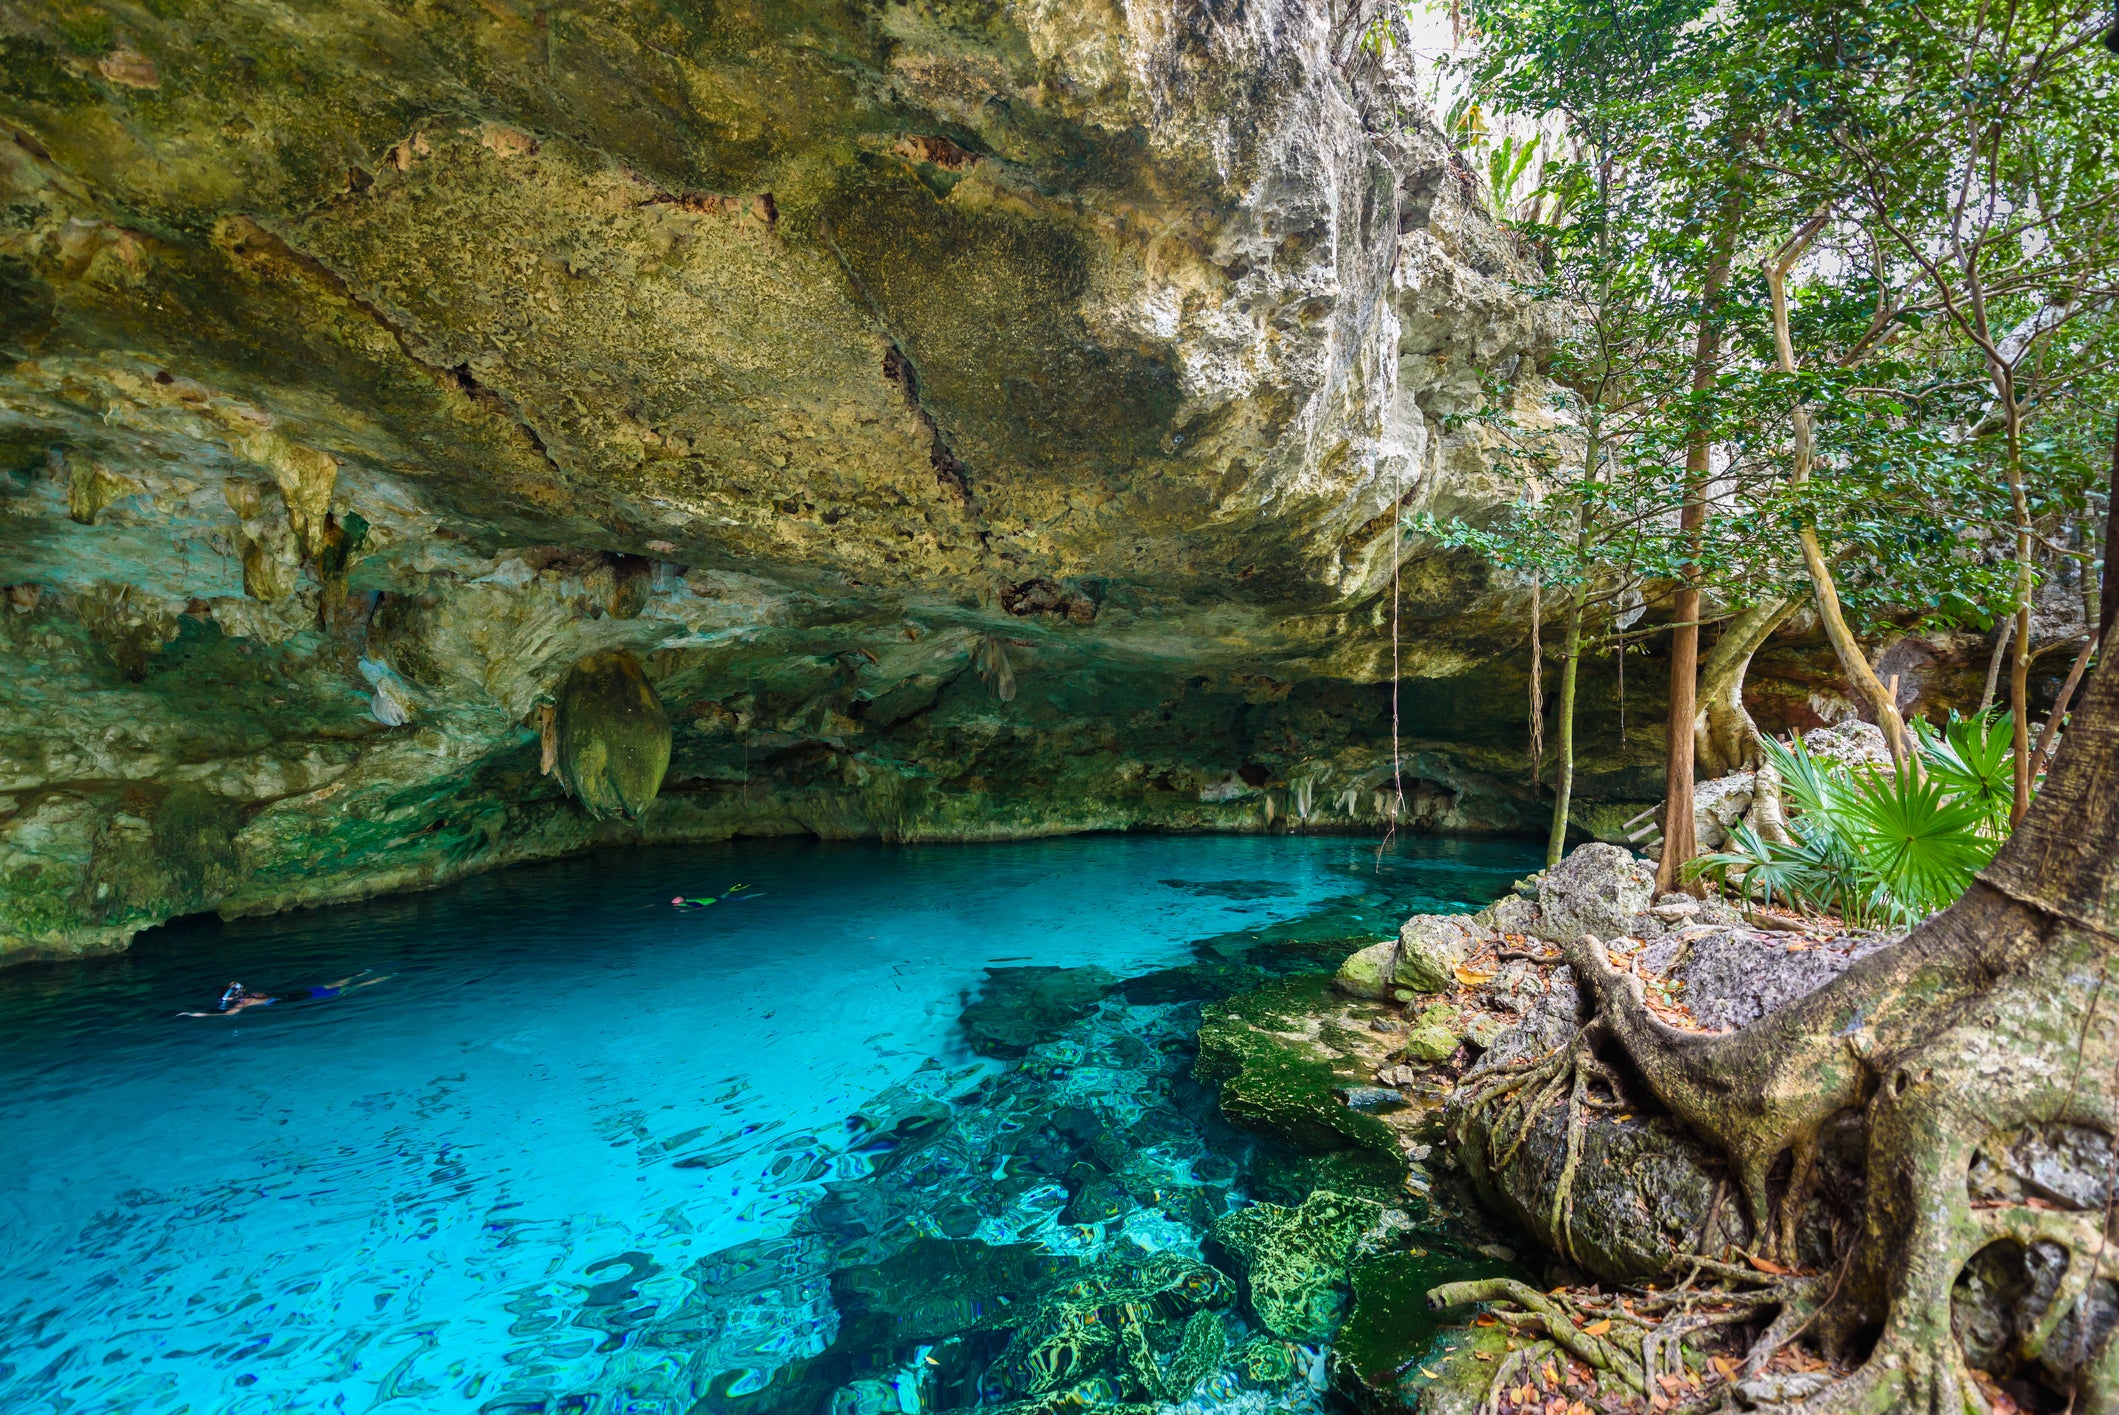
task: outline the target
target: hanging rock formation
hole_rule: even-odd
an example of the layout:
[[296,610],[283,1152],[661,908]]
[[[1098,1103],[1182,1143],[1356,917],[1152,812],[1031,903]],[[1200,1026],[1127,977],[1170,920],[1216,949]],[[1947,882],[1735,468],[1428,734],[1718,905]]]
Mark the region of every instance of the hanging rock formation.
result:
[[555,717],[556,767],[567,789],[595,819],[618,815],[637,821],[658,794],[671,757],[671,731],[667,712],[631,654],[616,649],[585,658],[570,670],[559,692]]
[[[965,840],[1095,828],[1378,829],[1392,811],[1389,698],[1395,515],[1492,511],[1516,494],[1484,424],[1452,421],[1498,390],[1525,420],[1549,417],[1544,318],[1510,286],[1520,258],[1424,105],[1408,46],[1363,47],[1364,7],[831,3],[803,8],[294,0],[98,1],[0,10],[0,698],[0,959],[110,947],[177,911],[256,912],[425,884],[602,842],[779,833]],[[1401,592],[1405,827],[1507,831],[1542,821],[1522,755],[1524,589],[1463,555],[1410,547]],[[627,651],[670,713],[669,772],[653,812],[624,784],[601,819],[542,773],[536,718],[576,662]],[[1581,793],[1652,797],[1654,744],[1614,747],[1607,687],[1592,683]],[[213,869],[177,859],[167,813],[218,822]]]

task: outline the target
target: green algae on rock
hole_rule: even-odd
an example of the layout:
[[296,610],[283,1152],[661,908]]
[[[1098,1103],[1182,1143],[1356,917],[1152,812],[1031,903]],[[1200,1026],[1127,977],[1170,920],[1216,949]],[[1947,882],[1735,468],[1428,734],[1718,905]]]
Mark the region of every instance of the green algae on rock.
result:
[[1109,1256],[1049,1292],[1031,1315],[1018,1326],[996,1368],[1008,1390],[1021,1397],[1036,1398],[1079,1392],[1098,1405],[1108,1399],[1181,1401],[1226,1352],[1226,1335],[1214,1310],[1229,1305],[1229,1282],[1215,1268],[1165,1251],[1136,1260]]
[[670,718],[632,655],[617,649],[586,658],[572,668],[560,688],[556,710],[556,767],[567,789],[595,819],[618,815],[637,821],[660,791],[671,755]]
[[1249,1309],[1267,1330],[1289,1340],[1313,1343],[1329,1342],[1344,1315],[1349,1293],[1348,1267],[1359,1250],[1376,1245],[1406,1223],[1403,1215],[1370,1200],[1318,1189],[1293,1208],[1258,1202],[1225,1217],[1213,1228],[1213,1238],[1242,1271]]
[[1221,1110],[1233,1120],[1272,1135],[1299,1150],[1314,1152],[1363,1147],[1397,1163],[1400,1153],[1396,1133],[1379,1118],[1348,1108],[1334,1093],[1339,1088],[1368,1081],[1357,1069],[1338,1070],[1307,1043],[1318,1027],[1318,1016],[1333,997],[1328,976],[1310,975],[1272,981],[1253,991],[1206,1007],[1199,1034],[1198,1079],[1221,1084]]
[[1446,1004],[1434,1003],[1410,1020],[1403,1048],[1409,1059],[1427,1062],[1439,1062],[1447,1059],[1458,1049],[1462,1032],[1455,1010]]
[[[1427,1294],[1442,1283],[1516,1274],[1506,1265],[1479,1255],[1413,1248],[1361,1258],[1351,1266],[1352,1307],[1333,1344],[1327,1369],[1334,1391],[1358,1409],[1376,1415],[1400,1415],[1407,1410],[1444,1410],[1453,1390],[1463,1387],[1475,1398],[1483,1395],[1494,1368],[1488,1364],[1505,1345],[1506,1331],[1445,1326],[1428,1304]],[[1437,1375],[1421,1371],[1423,1362]]]

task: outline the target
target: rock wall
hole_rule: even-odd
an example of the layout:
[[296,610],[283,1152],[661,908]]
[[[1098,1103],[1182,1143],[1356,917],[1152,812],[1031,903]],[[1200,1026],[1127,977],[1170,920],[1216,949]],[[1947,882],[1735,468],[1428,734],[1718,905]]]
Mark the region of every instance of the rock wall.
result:
[[[1008,3],[534,6],[529,0],[162,0],[60,5],[0,4],[0,832],[0,960],[112,947],[173,914],[255,912],[403,887],[600,843],[786,832],[955,840],[1099,828],[1378,828],[1386,811],[1394,596],[1410,825],[1468,831],[1536,826],[1522,755],[1522,591],[1461,557],[1414,548],[1393,595],[1393,507],[1479,512],[1514,496],[1485,430],[1449,421],[1495,394],[1541,417],[1543,318],[1510,291],[1513,254],[1422,102],[1404,49],[1363,49],[1361,6]],[[552,773],[553,705],[575,663],[621,649],[640,664],[673,727],[661,797],[636,820],[593,817]],[[1589,793],[1653,795],[1654,743],[1593,757]]]

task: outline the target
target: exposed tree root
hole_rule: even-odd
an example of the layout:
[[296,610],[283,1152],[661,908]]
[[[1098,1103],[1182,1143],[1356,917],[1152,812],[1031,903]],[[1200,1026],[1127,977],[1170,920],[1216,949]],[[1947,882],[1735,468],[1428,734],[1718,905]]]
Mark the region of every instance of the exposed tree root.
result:
[[[1558,1302],[1511,1278],[1445,1284],[1429,1292],[1428,1302],[1436,1310],[1479,1302],[1507,1301],[1539,1318],[1552,1341],[1593,1368],[1616,1375],[1639,1393],[1647,1391],[1647,1379],[1638,1356],[1630,1357],[1614,1342],[1583,1331]],[[1634,1345],[1638,1347],[1640,1332],[1635,1333]],[[1606,1318],[1607,1329],[1613,1324]]]
[[[1866,1205],[1842,1280],[1814,1314],[1790,1306],[1744,1363],[1755,1370],[1796,1324],[1812,1320],[1829,1356],[1845,1357],[1872,1333],[1876,1344],[1859,1370],[1800,1407],[1811,1412],[1984,1410],[1951,1328],[1952,1291],[1968,1260],[1996,1240],[2052,1244],[2067,1255],[2059,1287],[2020,1352],[2035,1360],[2099,1278],[2119,1276],[2119,1246],[2108,1239],[2103,1211],[2075,1212],[2017,1204],[1974,1210],[1968,1184],[1974,1153],[1992,1136],[2054,1121],[2119,1132],[2113,1081],[2119,1065],[2119,1006],[2100,1006],[2111,936],[2041,912],[1981,884],[1964,904],[1895,949],[1874,956],[1819,993],[1734,1035],[1705,1038],[1668,1029],[1648,1011],[1638,980],[1611,966],[1593,937],[1568,946],[1569,961],[1594,994],[1597,1018],[1659,1101],[1726,1152],[1759,1232],[1771,1235],[1773,1257],[1793,1261],[1795,1226],[1815,1178],[1818,1131],[1838,1111],[1858,1107],[1866,1120]],[[2085,1365],[2081,1352],[2064,1364],[2079,1371],[2080,1408],[2107,1408],[2118,1397],[2108,1356]],[[1776,1197],[1766,1179],[1780,1155],[1791,1152],[1790,1181]]]
[[1503,1168],[1514,1160],[1530,1136],[1538,1116],[1556,1102],[1566,1106],[1565,1144],[1559,1177],[1550,1202],[1546,1223],[1559,1256],[1576,1261],[1571,1236],[1574,1188],[1581,1152],[1584,1107],[1591,1103],[1589,1084],[1601,1081],[1616,1099],[1624,1095],[1622,1078],[1595,1053],[1602,1029],[1594,1022],[1580,1029],[1571,1041],[1525,1068],[1501,1073],[1469,1089],[1460,1098],[1460,1116],[1468,1117],[1489,1111],[1495,1169]]
[[[2101,664],[2036,805],[1970,891],[1899,944],[1865,957],[1824,987],[1733,1034],[1678,1031],[1653,1014],[1640,979],[1586,935],[1562,948],[1592,1014],[1570,1043],[1529,1065],[1478,1080],[1458,1097],[1460,1115],[1484,1115],[1494,1169],[1511,1163],[1548,1107],[1568,1107],[1565,1149],[1548,1219],[1554,1245],[1566,1259],[1583,1108],[1604,1085],[1617,1097],[1647,1095],[1725,1156],[1757,1245],[1759,1274],[1712,1253],[1689,1260],[1681,1286],[1586,1323],[1567,1297],[1504,1284],[1462,1284],[1436,1291],[1433,1301],[1495,1300],[1521,1307],[1560,1349],[1644,1392],[1678,1377],[1677,1344],[1704,1327],[1774,1314],[1727,1379],[1750,1379],[1796,1337],[1814,1338],[1842,1375],[1792,1408],[1809,1415],[1958,1414],[1991,1408],[1952,1325],[1953,1297],[1969,1263],[1985,1249],[2020,1255],[2039,1287],[2010,1310],[2002,1358],[2067,1384],[2071,1411],[2119,1415],[2119,1341],[2109,1329],[2119,1308],[2119,1161],[2069,1159],[2072,1186],[1973,1188],[1975,1158],[1990,1177],[2007,1146],[2031,1137],[2089,1132],[2088,1153],[2119,1155],[2119,865],[2119,673]],[[1799,1267],[1798,1230],[1820,1202],[1859,1219],[1829,1235],[1829,1272],[1779,1277]],[[1858,1123],[1859,1186],[1824,1188],[1820,1136],[1843,1118]],[[2085,1197],[2103,1166],[2101,1201]]]
[[1754,1325],[1760,1313],[1786,1300],[1777,1288],[1738,1294],[1716,1291],[1646,1293],[1624,1298],[1562,1289],[1547,1294],[1507,1278],[1450,1284],[1430,1291],[1428,1302],[1436,1310],[1474,1303],[1494,1304],[1493,1315],[1532,1342],[1510,1354],[1497,1373],[1485,1408],[1498,1411],[1518,1372],[1544,1353],[1556,1350],[1623,1384],[1638,1397],[1672,1406],[1671,1393],[1699,1389],[1698,1379],[1683,1356],[1684,1342],[1716,1328]]
[[1556,1349],[1551,1342],[1537,1341],[1509,1353],[1499,1368],[1482,1406],[1482,1415],[1498,1415],[1506,1392],[1510,1389],[1519,1373]]

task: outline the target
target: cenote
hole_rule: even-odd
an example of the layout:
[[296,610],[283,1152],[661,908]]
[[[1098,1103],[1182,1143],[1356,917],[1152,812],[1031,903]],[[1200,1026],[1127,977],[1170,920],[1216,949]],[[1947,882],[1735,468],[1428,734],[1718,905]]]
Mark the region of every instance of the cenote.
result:
[[[1202,1006],[1283,975],[1317,972],[1411,913],[1475,908],[1536,862],[1516,843],[1238,837],[1102,836],[1023,844],[923,847],[756,843],[599,853],[379,902],[231,923],[176,923],[117,957],[0,973],[0,1379],[0,1406],[12,1411],[922,1411],[1050,1398],[1222,1410],[1312,1408],[1327,1402],[1323,1347],[1266,1334],[1208,1229],[1258,1199],[1291,1205],[1333,1180],[1333,1156],[1299,1155],[1229,1125],[1192,1071]],[[1444,1279],[1480,1260],[1400,1191],[1415,1228],[1399,1238]],[[232,1017],[203,1016],[231,978],[285,999]],[[383,981],[315,999],[306,990],[350,978]],[[675,895],[719,901],[680,912]]]

